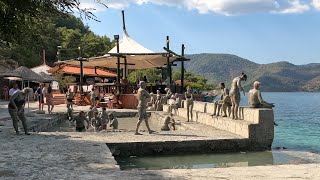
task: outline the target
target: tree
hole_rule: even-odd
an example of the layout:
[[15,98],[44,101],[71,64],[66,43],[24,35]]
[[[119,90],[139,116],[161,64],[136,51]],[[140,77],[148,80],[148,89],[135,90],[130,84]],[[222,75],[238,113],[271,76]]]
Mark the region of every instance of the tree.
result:
[[52,72],[52,75],[57,79],[59,86],[60,90],[64,93],[65,93],[64,90],[69,87],[67,86],[71,83],[74,83],[76,80],[77,79],[73,76],[64,76],[63,71],[61,69],[57,69]]
[[153,68],[154,69],[147,69],[139,70],[131,71],[133,72],[129,73],[128,80],[133,83],[134,81],[135,83],[137,79],[141,79],[144,76],[146,76],[148,81],[153,83],[154,82],[156,81],[154,80],[161,80],[161,70]]

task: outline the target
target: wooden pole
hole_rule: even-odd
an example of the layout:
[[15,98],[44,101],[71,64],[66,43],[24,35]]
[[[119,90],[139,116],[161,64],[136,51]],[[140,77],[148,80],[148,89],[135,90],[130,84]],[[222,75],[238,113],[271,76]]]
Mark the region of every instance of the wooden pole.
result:
[[[120,84],[120,58],[121,57],[117,56],[117,84]],[[119,35],[116,35],[114,36],[116,41],[117,53],[119,53]]]
[[125,64],[124,72],[125,70],[124,74],[124,78],[127,79],[128,74],[127,73],[128,69],[127,68],[127,60],[125,56],[124,61],[124,66]]
[[79,51],[79,55],[80,67],[80,93],[82,96],[83,92],[83,86],[82,88],[83,82],[83,60],[81,56],[82,56],[81,50],[81,46],[78,47]]
[[[184,66],[184,59],[182,59],[181,64],[181,93],[183,93],[184,89],[184,75],[185,71]],[[182,45],[182,51],[181,56],[185,57],[184,56],[184,53],[185,47],[183,43]]]

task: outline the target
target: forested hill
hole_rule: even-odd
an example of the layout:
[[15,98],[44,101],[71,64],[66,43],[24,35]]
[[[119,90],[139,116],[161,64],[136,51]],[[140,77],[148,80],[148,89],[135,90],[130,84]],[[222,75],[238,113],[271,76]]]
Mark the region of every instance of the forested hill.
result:
[[230,87],[231,80],[235,77],[244,72],[248,75],[248,81],[242,84],[246,91],[250,89],[253,81],[257,80],[261,82],[263,91],[287,92],[294,91],[320,91],[320,63],[315,63],[304,65],[295,65],[288,62],[280,62],[268,64],[258,64],[235,55],[225,54],[194,54],[186,56],[192,60],[186,62],[186,70],[203,75],[208,79],[209,83],[213,83],[216,84],[220,82],[226,82],[227,87]]

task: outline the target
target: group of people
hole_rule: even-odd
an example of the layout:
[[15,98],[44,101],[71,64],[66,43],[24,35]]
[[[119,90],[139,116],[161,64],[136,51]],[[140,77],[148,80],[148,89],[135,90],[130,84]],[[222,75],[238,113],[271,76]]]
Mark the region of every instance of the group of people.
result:
[[52,114],[52,113],[54,106],[53,95],[53,91],[50,83],[47,87],[45,84],[40,84],[40,85],[35,92],[35,96],[37,97],[39,104],[39,111],[43,112],[45,99],[48,107],[48,114]]
[[[219,101],[215,101],[214,104],[214,113],[211,115],[215,115],[219,116],[220,110],[222,107],[223,117],[226,117],[232,115],[232,119],[239,119],[239,115],[238,110],[239,112],[240,98],[240,92],[243,92],[244,97],[245,96],[245,92],[241,86],[241,82],[247,80],[247,75],[243,73],[241,75],[233,79],[230,91],[226,88],[224,83],[220,83],[220,90],[221,98]],[[270,108],[274,107],[274,103],[269,103],[263,100],[262,97],[261,93],[259,89],[261,84],[258,80],[253,83],[253,89],[250,90],[248,94],[248,103],[249,107],[254,108]],[[228,112],[227,114],[227,110],[228,108]]]
[[106,130],[109,123],[109,127],[114,129],[118,129],[118,121],[117,119],[112,112],[107,112],[105,107],[103,107],[101,112],[97,111],[99,110],[93,106],[90,107],[90,110],[85,113],[84,111],[80,111],[76,116],[73,116],[73,110],[71,106],[67,106],[68,111],[68,115],[69,121],[73,123],[75,122],[75,130],[78,132],[83,132],[91,126],[94,130],[96,132],[104,130]]

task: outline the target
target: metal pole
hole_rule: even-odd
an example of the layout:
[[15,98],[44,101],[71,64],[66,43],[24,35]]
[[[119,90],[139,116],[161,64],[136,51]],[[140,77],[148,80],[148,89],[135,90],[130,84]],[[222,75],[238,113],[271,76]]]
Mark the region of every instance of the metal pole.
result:
[[[184,72],[185,74],[184,65],[184,59],[182,59],[181,62],[181,93],[183,93],[184,87]],[[182,45],[182,51],[181,56],[185,57],[184,56],[184,53],[185,47],[183,43]]]
[[79,51],[79,55],[80,67],[80,93],[82,96],[83,92],[82,86],[83,84],[83,64],[81,54],[82,56],[81,51],[81,46],[78,47]]
[[[120,84],[120,59],[119,54],[118,54],[117,59],[117,84]],[[120,53],[119,52],[119,35],[114,35],[115,41],[116,39],[117,53]]]
[[[171,74],[171,70],[170,59],[168,55],[167,60],[167,74],[169,78],[169,85],[171,85],[172,79]],[[169,49],[169,45],[170,41],[169,40],[169,36],[167,36],[166,43],[168,51]]]

